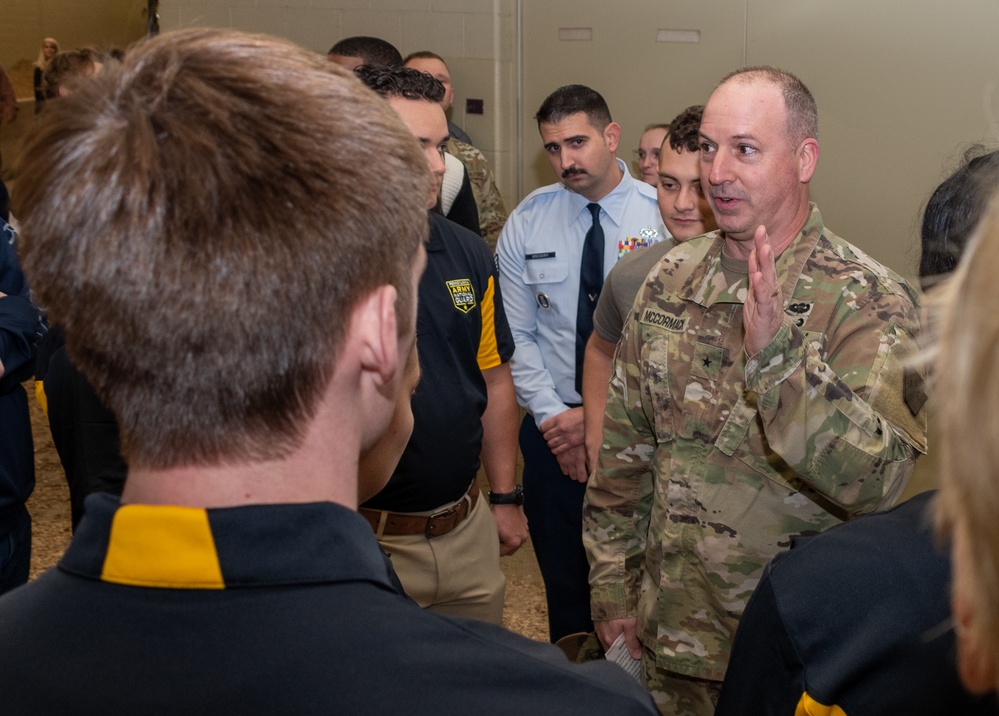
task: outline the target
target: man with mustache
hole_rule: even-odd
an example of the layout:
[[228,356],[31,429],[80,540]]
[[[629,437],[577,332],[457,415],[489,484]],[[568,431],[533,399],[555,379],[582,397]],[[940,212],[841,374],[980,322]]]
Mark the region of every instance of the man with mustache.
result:
[[513,211],[499,238],[497,253],[503,299],[516,347],[511,364],[518,400],[528,413],[520,430],[520,444],[524,459],[524,504],[532,540],[546,587],[551,641],[575,632],[590,631],[588,567],[581,542],[581,505],[589,470],[585,454],[581,389],[583,349],[592,329],[592,315],[604,278],[619,257],[619,247],[660,240],[668,236],[658,213],[654,188],[630,176],[624,162],[615,157],[621,131],[600,94],[580,84],[558,88],[542,104],[536,116],[547,157],[561,182],[535,190]]
[[772,67],[750,67],[726,76],[708,99],[700,127],[701,180],[720,230],[685,242],[670,251],[646,281],[622,336],[609,391],[598,469],[587,485],[583,538],[590,556],[593,615],[600,640],[607,645],[623,634],[632,655],[642,659],[643,680],[664,714],[713,714],[738,620],[768,561],[795,536],[819,532],[850,517],[893,504],[907,481],[917,454],[926,450],[922,375],[907,367],[919,329],[918,290],[825,227],[817,206],[809,201],[809,184],[818,162],[817,109],[811,93],[795,75]]

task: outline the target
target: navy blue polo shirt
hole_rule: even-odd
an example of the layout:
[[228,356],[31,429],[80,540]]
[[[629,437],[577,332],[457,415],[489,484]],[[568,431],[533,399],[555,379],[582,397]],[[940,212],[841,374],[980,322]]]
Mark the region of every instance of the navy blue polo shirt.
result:
[[415,429],[396,470],[385,488],[363,506],[398,512],[427,511],[461,498],[479,469],[482,438],[481,417],[487,405],[487,393],[482,371],[509,361],[515,347],[503,308],[495,265],[489,249],[481,237],[431,211],[427,267],[420,284],[417,323],[417,342],[422,376],[412,401]]
[[602,661],[576,667],[559,650],[480,621],[443,617],[421,609],[402,592],[366,521],[348,508],[329,502],[204,509],[180,506],[121,505],[116,497],[92,494],[82,523],[59,567],[0,598],[0,711],[6,716],[50,714],[256,714],[380,716],[387,713],[425,716],[527,714],[610,714],[654,716],[655,710],[641,686],[617,667]]
[[817,536],[796,539],[791,550],[772,559],[741,618],[717,708],[717,716],[819,714],[857,716],[898,714],[983,716],[999,713],[995,697],[979,698],[965,692],[959,680],[955,660],[955,638],[949,623],[950,562],[947,554],[935,544],[929,510],[934,493],[922,493],[889,511],[865,516],[835,527]]

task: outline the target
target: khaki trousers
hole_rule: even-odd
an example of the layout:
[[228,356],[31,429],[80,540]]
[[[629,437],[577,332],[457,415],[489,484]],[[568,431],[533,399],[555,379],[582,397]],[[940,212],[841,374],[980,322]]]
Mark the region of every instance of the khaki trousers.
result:
[[[469,516],[451,532],[443,536],[428,538],[422,535],[400,535],[382,536],[377,539],[388,555],[408,595],[424,608],[444,615],[466,617],[501,624],[505,591],[505,577],[500,568],[499,537],[484,493],[478,499]],[[445,504],[433,512],[449,507]]]

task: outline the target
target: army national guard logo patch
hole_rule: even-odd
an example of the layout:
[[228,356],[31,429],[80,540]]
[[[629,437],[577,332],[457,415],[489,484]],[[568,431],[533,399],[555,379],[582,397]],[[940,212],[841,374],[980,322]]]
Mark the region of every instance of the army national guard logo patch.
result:
[[475,307],[476,303],[475,294],[469,279],[458,279],[445,282],[448,288],[454,304],[456,308],[466,314]]

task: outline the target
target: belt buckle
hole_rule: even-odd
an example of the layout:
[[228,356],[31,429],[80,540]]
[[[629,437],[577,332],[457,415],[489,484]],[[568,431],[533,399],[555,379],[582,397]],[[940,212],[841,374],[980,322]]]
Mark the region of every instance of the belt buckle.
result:
[[435,525],[438,520],[444,520],[455,517],[461,502],[445,510],[433,514],[428,518],[425,533],[426,538],[432,538],[448,532],[454,527],[453,522],[445,531],[438,533],[435,529]]

